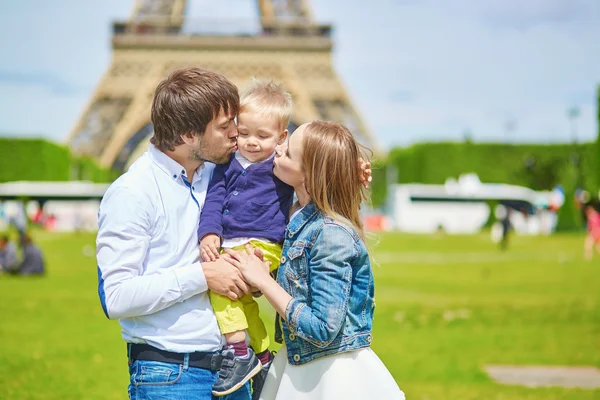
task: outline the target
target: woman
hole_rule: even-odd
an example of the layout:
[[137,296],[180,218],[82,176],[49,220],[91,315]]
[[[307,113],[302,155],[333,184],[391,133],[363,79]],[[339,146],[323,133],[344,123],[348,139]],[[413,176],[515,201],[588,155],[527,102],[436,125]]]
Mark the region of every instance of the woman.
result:
[[360,147],[350,132],[339,124],[328,122],[313,122],[299,127],[291,137],[287,147],[278,148],[274,169],[275,176],[295,188],[298,202],[288,225],[277,280],[272,279],[265,265],[248,248],[248,253],[228,252],[228,260],[239,269],[248,283],[260,290],[282,318],[277,325],[276,340],[284,336],[285,344],[272,362],[260,399],[365,399],[369,398],[404,399],[404,395],[384,365],[370,348],[374,300],[374,287],[370,261],[363,239],[363,231],[359,210],[363,196],[359,165]]
[[585,210],[587,229],[587,235],[585,239],[584,246],[584,258],[590,261],[593,257],[594,246],[600,254],[600,215],[594,208],[591,204],[585,205]]

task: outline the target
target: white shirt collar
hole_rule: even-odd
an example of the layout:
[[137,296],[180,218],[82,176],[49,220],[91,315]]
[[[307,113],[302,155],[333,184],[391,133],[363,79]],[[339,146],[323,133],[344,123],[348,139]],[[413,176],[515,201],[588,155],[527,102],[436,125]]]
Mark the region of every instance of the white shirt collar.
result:
[[[185,168],[180,164],[176,161],[160,150],[151,144],[149,150],[149,155],[153,162],[166,173],[176,180],[180,177],[186,177],[187,179]],[[193,181],[200,179],[202,171],[205,165],[203,163],[195,172]]]
[[235,157],[236,159],[241,165],[244,169],[246,169],[250,166],[257,163],[266,162],[273,159],[275,155],[275,151],[266,159],[262,161],[258,162],[252,162],[250,161],[241,154],[239,150],[238,149],[235,153]]

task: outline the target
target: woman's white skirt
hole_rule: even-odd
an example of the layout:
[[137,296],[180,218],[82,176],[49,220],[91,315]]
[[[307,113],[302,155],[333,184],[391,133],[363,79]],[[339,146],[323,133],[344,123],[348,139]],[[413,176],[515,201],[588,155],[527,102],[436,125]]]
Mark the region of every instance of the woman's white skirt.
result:
[[305,364],[297,366],[289,364],[287,358],[287,350],[284,345],[275,357],[269,370],[267,378],[260,397],[261,400],[316,400],[320,399],[335,400],[373,400],[377,399],[404,400],[405,396],[396,383],[394,379],[377,355],[369,348],[322,357]]

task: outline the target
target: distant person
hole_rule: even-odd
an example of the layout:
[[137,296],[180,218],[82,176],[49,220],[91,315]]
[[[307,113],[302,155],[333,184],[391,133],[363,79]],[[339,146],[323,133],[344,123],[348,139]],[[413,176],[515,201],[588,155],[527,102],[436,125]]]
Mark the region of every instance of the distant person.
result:
[[18,261],[17,256],[17,250],[16,246],[14,242],[10,241],[8,235],[0,236],[0,270],[9,271],[17,266]]
[[593,257],[593,252],[595,247],[597,252],[600,254],[600,214],[591,205],[587,205],[584,209],[585,209],[585,214],[587,221],[587,233],[584,244],[584,256],[587,260],[591,260]]
[[19,235],[19,243],[22,247],[24,244],[24,239],[25,233],[27,229],[28,219],[24,204],[22,202],[18,202],[17,209],[15,214],[12,218],[10,222],[17,230]]
[[21,275],[43,275],[45,272],[45,262],[40,248],[34,244],[29,234],[25,233],[23,236],[23,260],[15,270],[14,273]]
[[505,205],[505,210],[504,214],[501,219],[502,235],[500,243],[500,247],[503,251],[507,249],[509,240],[509,233],[512,228],[511,221],[510,223],[511,208]]

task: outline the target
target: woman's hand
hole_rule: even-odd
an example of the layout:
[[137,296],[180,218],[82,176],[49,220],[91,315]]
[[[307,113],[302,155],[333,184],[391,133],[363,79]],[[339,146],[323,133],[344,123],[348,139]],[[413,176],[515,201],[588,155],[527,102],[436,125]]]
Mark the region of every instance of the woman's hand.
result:
[[221,256],[227,261],[239,270],[248,284],[261,290],[264,284],[270,279],[272,279],[269,273],[270,262],[263,262],[256,254],[251,245],[245,244],[246,252],[240,251],[236,251],[229,249],[225,250],[226,254]]
[[358,166],[361,172],[359,175],[359,179],[366,189],[370,188],[369,187],[369,184],[372,180],[372,176],[371,163],[365,161],[361,158],[359,158],[358,161]]

